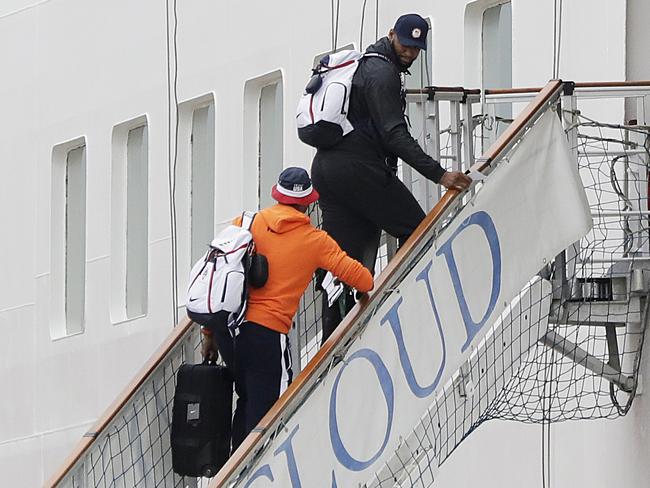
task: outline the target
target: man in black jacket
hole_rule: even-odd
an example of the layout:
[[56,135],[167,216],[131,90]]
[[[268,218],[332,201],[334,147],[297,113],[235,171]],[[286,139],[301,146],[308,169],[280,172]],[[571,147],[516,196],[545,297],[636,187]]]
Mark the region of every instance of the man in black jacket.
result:
[[[471,179],[461,172],[446,172],[437,161],[426,154],[409,133],[404,115],[405,95],[402,84],[402,76],[416,59],[421,49],[426,49],[427,22],[417,14],[408,14],[400,17],[387,35],[369,47],[366,52],[381,55],[362,58],[352,81],[348,117],[354,128],[341,142],[327,149],[318,149],[312,165],[312,180],[320,195],[323,227],[351,257],[363,263],[368,269],[373,270],[382,229],[403,243],[412,233],[425,216],[422,209],[408,189],[396,176],[396,163],[398,157],[411,166],[425,177],[450,189],[463,190],[469,186]],[[323,300],[323,343],[342,319],[337,305],[328,308],[327,300]],[[348,296],[347,309],[353,304]]]

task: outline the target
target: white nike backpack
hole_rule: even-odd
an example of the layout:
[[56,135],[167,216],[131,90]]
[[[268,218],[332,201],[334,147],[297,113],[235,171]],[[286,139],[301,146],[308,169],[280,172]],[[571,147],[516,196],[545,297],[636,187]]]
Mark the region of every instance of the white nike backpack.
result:
[[387,60],[385,56],[378,53],[369,53],[363,54],[355,50],[343,50],[323,57],[312,71],[312,75],[299,102],[296,116],[299,139],[306,144],[318,148],[325,148],[335,145],[346,135],[354,129],[347,117],[353,77],[358,67],[360,60],[365,57],[380,57]]
[[186,302],[186,307],[189,311],[200,314],[214,314],[221,311],[230,312],[230,323],[234,322],[238,324],[243,318],[246,310],[247,300],[247,293],[246,280],[254,245],[250,228],[256,213],[245,212],[242,217],[242,226],[230,225],[221,231],[212,241],[205,255],[194,264],[190,273],[190,282],[187,293]]

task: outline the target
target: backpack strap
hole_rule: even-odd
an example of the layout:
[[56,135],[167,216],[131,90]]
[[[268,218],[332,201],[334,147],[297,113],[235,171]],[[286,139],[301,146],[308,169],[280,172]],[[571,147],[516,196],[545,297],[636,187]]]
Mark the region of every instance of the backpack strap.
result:
[[376,57],[384,60],[392,65],[393,64],[391,60],[386,56],[380,53],[374,52],[367,52],[362,55],[362,59],[365,58]]
[[249,231],[251,227],[254,219],[256,215],[256,212],[247,211],[243,211],[242,216],[241,227]]
[[[406,79],[404,73],[401,72],[393,62],[393,61],[386,56],[380,53],[374,52],[368,52],[364,53],[361,59],[373,57],[379,58],[389,63],[395,70],[397,72],[400,79],[400,83],[401,87],[400,91],[400,95],[402,102],[404,112],[406,108]],[[409,118],[405,113],[405,119],[410,129],[411,125]]]
[[[246,263],[245,266],[245,284],[242,296],[242,304],[238,311],[228,315],[227,326],[233,340],[239,333],[239,326],[244,320],[247,309],[248,301],[248,293],[247,276],[248,271]],[[250,231],[252,224],[257,212],[245,211],[242,214],[241,226],[242,228]],[[247,253],[248,259],[250,259],[250,254],[254,248],[254,241],[251,240]]]
[[363,54],[359,61],[369,58],[378,58],[383,60],[393,67],[393,69],[397,72],[400,77],[401,81],[403,77],[401,76],[401,72],[392,60],[386,56],[380,53],[374,52],[368,52]]

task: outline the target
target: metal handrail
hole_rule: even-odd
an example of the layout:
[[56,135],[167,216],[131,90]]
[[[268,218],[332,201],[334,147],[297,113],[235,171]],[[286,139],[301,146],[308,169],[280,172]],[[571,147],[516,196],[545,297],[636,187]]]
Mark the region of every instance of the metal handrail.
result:
[[[375,289],[352,309],[315,356],[260,422],[255,430],[250,433],[208,486],[212,488],[224,487],[238,475],[261,448],[270,435],[280,427],[282,421],[295,412],[310,389],[327,369],[337,353],[343,350],[362,324],[362,321],[389,290],[389,285],[413,252],[417,251],[424,242],[425,238],[447,213],[461,193],[455,190],[448,190],[442,198],[420,224],[410,238],[399,250],[393,259],[375,282]],[[501,156],[505,154],[544,111],[552,103],[559,97],[563,85],[560,80],[553,80],[548,83],[500,137],[474,165],[471,170],[484,171]]]

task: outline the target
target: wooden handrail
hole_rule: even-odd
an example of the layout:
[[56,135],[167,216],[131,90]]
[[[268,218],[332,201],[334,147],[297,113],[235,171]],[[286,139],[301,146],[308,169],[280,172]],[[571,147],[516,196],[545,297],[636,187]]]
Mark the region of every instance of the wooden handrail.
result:
[[513,94],[518,94],[533,93],[541,91],[543,89],[540,87],[532,87],[530,88],[513,88],[491,89],[485,89],[484,92],[485,95],[492,95]]
[[428,86],[428,87],[408,89],[405,91],[406,95],[425,95],[432,99],[435,94],[444,95],[444,94],[449,95],[462,96],[463,103],[469,95],[477,96],[481,94],[481,89],[467,89],[460,86],[456,87],[444,86]]
[[[408,240],[399,250],[375,282],[375,289],[351,310],[316,354],[260,422],[255,430],[250,433],[208,486],[212,488],[219,488],[224,486],[232,477],[243,469],[242,465],[255,451],[280,419],[294,403],[300,400],[301,389],[314,383],[333,358],[334,353],[342,347],[358,326],[357,322],[363,317],[370,306],[384,295],[392,279],[413,250],[418,248],[435,224],[444,216],[460,194],[458,190],[448,190],[420,224]],[[483,170],[489,166],[509,144],[518,138],[521,132],[525,130],[533,117],[560,92],[562,85],[561,80],[552,80],[545,87],[489,149],[481,160],[474,165],[472,169]]]
[[618,88],[640,86],[650,86],[650,80],[640,80],[636,81],[633,80],[629,81],[622,81],[602,82],[604,81],[596,82],[576,82],[575,85],[576,88]]
[[[632,80],[630,81],[616,81],[606,82],[602,81],[598,82],[576,82],[574,86],[579,89],[582,88],[622,88],[639,86],[640,87],[650,87],[650,80]],[[531,87],[529,88],[514,88],[492,89],[484,89],[484,95],[508,95],[532,93],[540,92],[543,88],[541,87]]]
[[94,440],[98,437],[145,382],[182,338],[194,323],[186,317],[173,330],[157,350],[151,356],[147,362],[140,370],[129,384],[92,427],[82,438],[60,468],[44,486],[52,488],[56,487],[73,468],[78,461],[91,446]]

